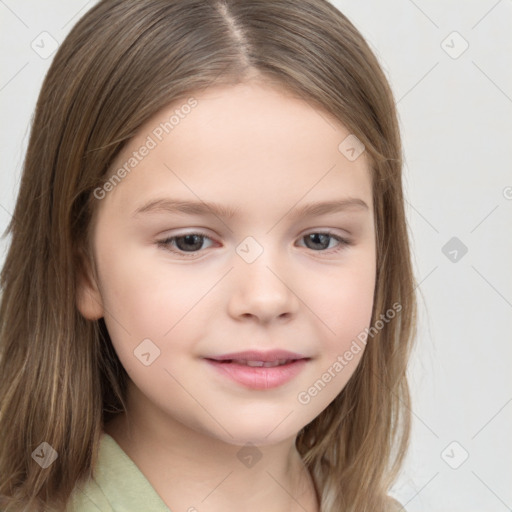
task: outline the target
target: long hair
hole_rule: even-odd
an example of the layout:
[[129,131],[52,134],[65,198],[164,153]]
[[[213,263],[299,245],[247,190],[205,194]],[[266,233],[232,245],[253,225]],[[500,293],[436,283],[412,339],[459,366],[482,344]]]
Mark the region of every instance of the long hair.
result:
[[[386,510],[387,494],[397,477],[409,443],[411,412],[406,370],[416,328],[416,302],[402,187],[402,152],[397,113],[391,89],[374,53],[352,23],[326,0],[102,0],[78,21],[56,53],[38,98],[14,213],[5,233],[12,236],[1,275],[0,336],[0,503],[5,511],[63,510],[78,480],[92,476],[103,426],[114,414],[124,410],[127,375],[114,351],[103,319],[88,321],[79,313],[76,303],[78,280],[93,265],[90,230],[95,205],[94,190],[104,182],[114,158],[145,121],[168,104],[213,85],[234,85],[253,73],[296,94],[339,120],[363,143],[370,159],[376,229],[377,267],[372,326],[397,303],[401,312],[369,338],[361,361],[344,389],[320,414],[297,434],[296,446],[313,479],[323,512]],[[31,455],[45,441],[59,454],[56,462],[43,469]]]

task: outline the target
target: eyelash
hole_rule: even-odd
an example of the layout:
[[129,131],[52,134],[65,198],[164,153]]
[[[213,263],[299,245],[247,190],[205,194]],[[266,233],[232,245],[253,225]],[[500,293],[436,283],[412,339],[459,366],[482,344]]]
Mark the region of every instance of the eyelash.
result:
[[[196,258],[199,251],[191,252],[186,252],[179,250],[171,249],[172,242],[179,238],[191,235],[195,235],[212,240],[207,234],[200,232],[192,232],[190,233],[185,233],[181,235],[174,235],[163,240],[157,241],[157,245],[170,252],[188,258]],[[351,241],[336,234],[328,230],[326,231],[311,232],[301,237],[301,239],[313,234],[327,235],[337,240],[340,243],[336,249],[313,251],[314,252],[329,254],[335,254],[343,250],[348,246],[353,245]]]

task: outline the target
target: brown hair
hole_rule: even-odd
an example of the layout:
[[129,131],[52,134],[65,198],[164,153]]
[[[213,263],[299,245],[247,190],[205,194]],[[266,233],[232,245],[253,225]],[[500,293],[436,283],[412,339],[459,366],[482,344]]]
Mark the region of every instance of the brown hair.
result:
[[[116,155],[149,117],[169,103],[212,85],[240,83],[251,73],[286,88],[338,119],[364,144],[371,161],[377,250],[377,269],[372,325],[397,302],[401,312],[371,339],[354,374],[337,398],[297,435],[296,446],[312,476],[323,512],[386,510],[388,492],[396,478],[408,446],[410,427],[410,402],[406,368],[416,329],[416,303],[402,188],[402,148],[393,94],[373,52],[352,23],[327,0],[102,0],[82,17],[56,52],[38,99],[13,218],[6,231],[12,238],[1,275],[0,344],[0,503],[5,511],[63,509],[78,480],[92,475],[103,425],[124,407],[126,373],[115,353],[103,320],[87,321],[76,308],[77,279],[94,266],[90,244],[90,228],[95,202],[92,191],[103,182]],[[43,470],[30,455],[45,440],[59,454],[56,462]]]

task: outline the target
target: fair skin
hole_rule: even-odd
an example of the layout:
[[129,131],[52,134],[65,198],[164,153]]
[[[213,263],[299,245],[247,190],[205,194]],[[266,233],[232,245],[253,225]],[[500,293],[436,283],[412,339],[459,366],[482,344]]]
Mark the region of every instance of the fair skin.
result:
[[[77,300],[79,311],[90,320],[104,317],[114,347],[130,378],[127,397],[127,414],[120,414],[104,428],[128,454],[171,510],[274,512],[320,510],[312,482],[295,446],[296,434],[322,412],[343,389],[364,353],[360,352],[306,404],[297,399],[299,392],[309,389],[349,346],[359,333],[370,325],[375,281],[375,246],[371,177],[365,153],[351,162],[337,148],[350,132],[328,114],[278,88],[255,81],[232,86],[212,87],[194,96],[198,103],[160,142],[147,154],[125,178],[96,205],[93,238],[97,282],[83,281]],[[297,376],[279,387],[262,390],[248,389],[217,373],[203,357],[250,349],[269,350],[277,348],[303,353],[311,358]],[[163,211],[133,215],[137,208],[156,198],[214,202],[239,210],[233,218]],[[112,168],[117,170],[185,100],[160,111],[147,122],[118,157]],[[352,205],[340,211],[297,217],[292,214],[310,202],[338,201],[358,197],[367,207]],[[134,352],[143,339],[150,339],[161,353],[149,366],[143,365]],[[256,240],[263,252],[249,264],[235,249],[249,236]],[[236,453],[248,442],[262,457],[251,467],[242,464]],[[158,241],[199,232],[207,234],[196,242],[176,239],[165,248]],[[331,231],[334,236],[310,239],[306,235]],[[352,244],[344,246],[335,237],[347,238]]]

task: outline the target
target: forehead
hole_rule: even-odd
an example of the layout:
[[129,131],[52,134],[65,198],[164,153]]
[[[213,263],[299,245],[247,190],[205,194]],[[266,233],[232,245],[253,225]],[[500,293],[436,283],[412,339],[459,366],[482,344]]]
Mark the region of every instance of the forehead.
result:
[[283,89],[260,83],[244,83],[233,86],[211,87],[201,93],[191,94],[161,109],[146,122],[118,156],[111,169],[111,173],[124,166],[130,169],[121,182],[109,196],[109,200],[117,197],[126,204],[141,204],[155,195],[210,200],[228,203],[238,210],[253,201],[260,201],[260,207],[273,203],[295,203],[303,197],[312,200],[321,200],[330,194],[333,198],[343,196],[359,196],[371,207],[371,177],[368,159],[365,152],[352,161],[342,150],[343,142],[352,135],[343,124],[305,100]]

